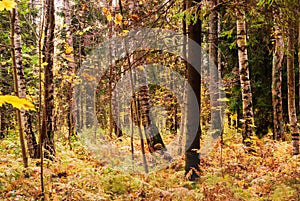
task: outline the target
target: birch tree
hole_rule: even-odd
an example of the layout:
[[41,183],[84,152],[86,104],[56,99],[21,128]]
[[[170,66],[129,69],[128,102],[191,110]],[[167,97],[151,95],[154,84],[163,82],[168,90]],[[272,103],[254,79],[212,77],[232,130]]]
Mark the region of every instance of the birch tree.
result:
[[251,87],[250,78],[248,58],[247,45],[247,37],[246,26],[245,11],[242,7],[236,12],[237,18],[237,38],[238,54],[239,72],[241,87],[242,97],[243,119],[243,129],[242,133],[243,143],[248,146],[252,145],[251,138],[253,135],[253,107]]
[[[273,57],[272,78],[272,94],[273,116],[273,122],[274,126],[273,129],[274,135],[274,139],[278,140],[283,139],[284,130],[283,125],[282,103],[282,92],[281,88],[282,84],[282,65],[284,53],[284,43],[282,34],[282,30],[281,30],[279,25],[275,22],[274,30],[275,42],[275,47]],[[278,18],[275,18],[276,21],[278,21]]]
[[[24,66],[22,62],[23,60],[22,55],[22,51],[21,30],[20,25],[17,8],[16,8],[11,11],[12,13],[12,38],[13,56],[15,71],[15,77],[14,77],[17,90],[16,90],[18,97],[22,98],[26,98],[26,83],[24,75]],[[24,131],[27,144],[28,151],[31,158],[37,158],[39,157],[39,153],[38,146],[37,144],[35,135],[33,131],[32,126],[31,118],[29,112],[24,110],[25,109],[21,109],[20,112],[20,117],[21,125],[23,129],[22,130]]]

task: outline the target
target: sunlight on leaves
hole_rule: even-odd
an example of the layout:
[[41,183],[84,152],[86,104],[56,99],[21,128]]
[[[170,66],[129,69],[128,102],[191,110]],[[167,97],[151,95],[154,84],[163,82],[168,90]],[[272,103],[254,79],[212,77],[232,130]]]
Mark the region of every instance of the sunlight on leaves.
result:
[[11,10],[14,8],[15,8],[16,4],[13,0],[3,0],[1,1],[0,2],[0,11],[3,11],[5,9],[10,11]]
[[0,98],[0,106],[1,106],[5,103],[11,104],[14,107],[18,109],[22,109],[22,108],[26,110],[35,110],[34,107],[34,105],[29,101],[23,98],[20,98],[16,96],[8,95],[1,95]]

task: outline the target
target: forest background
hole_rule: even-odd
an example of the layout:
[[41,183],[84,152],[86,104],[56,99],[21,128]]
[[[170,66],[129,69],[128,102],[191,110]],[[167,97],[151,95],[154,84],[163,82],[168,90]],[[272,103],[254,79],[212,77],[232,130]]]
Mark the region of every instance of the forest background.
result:
[[[300,105],[300,78],[299,74],[300,60],[300,1],[260,0],[236,1],[217,0],[203,1],[178,0],[163,1],[131,0],[107,1],[62,0],[28,1],[1,0],[0,5],[0,89],[0,155],[0,199],[7,200],[208,200],[300,200],[299,131],[297,122]],[[96,88],[86,85],[79,97],[77,87],[84,80],[94,80],[93,73],[81,74],[93,51],[107,41],[117,38],[125,38],[136,30],[145,28],[169,30],[188,37],[206,52],[212,67],[204,71],[204,63],[200,62],[201,52],[193,51],[188,40],[182,42],[183,59],[167,51],[145,49],[126,53],[120,60],[110,56],[105,58],[109,63],[105,72],[98,77]],[[136,89],[132,86],[131,102],[127,106],[115,95],[117,83],[129,72],[134,76],[144,78],[147,65],[155,63],[167,67],[185,79],[193,91],[184,90],[189,87],[177,87],[183,90],[181,102],[172,89],[150,84]],[[91,148],[82,137],[82,132],[89,133],[90,141],[95,134],[95,142],[114,144],[112,155],[108,155],[103,150]],[[119,153],[124,153],[126,165],[133,163],[142,169],[135,172],[116,164]],[[185,142],[174,152],[166,145],[178,138]],[[126,47],[126,43],[110,43],[106,50],[113,51]],[[86,98],[84,90],[93,92],[92,103],[87,99],[77,106],[78,98]],[[154,171],[148,171],[157,163],[150,160],[157,156],[164,165]],[[169,71],[160,74],[166,81],[174,79]],[[189,63],[184,60],[195,61],[202,65],[202,71]],[[127,130],[120,127],[120,120],[132,129]],[[200,128],[195,132],[190,132],[191,125]],[[140,153],[141,158],[135,160],[135,153]],[[193,95],[197,98],[196,104],[191,102]],[[211,136],[215,137],[213,142],[207,143]],[[99,139],[99,132],[107,141]],[[195,119],[194,110],[200,112]],[[130,134],[136,128],[136,136]],[[89,110],[95,115],[88,115]]]

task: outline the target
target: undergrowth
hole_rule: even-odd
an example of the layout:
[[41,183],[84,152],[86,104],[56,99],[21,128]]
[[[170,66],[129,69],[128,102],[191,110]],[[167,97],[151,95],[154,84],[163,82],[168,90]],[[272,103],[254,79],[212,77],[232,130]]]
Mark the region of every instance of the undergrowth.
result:
[[[219,141],[209,155],[201,158],[201,171],[200,179],[195,182],[190,182],[184,176],[184,158],[175,161],[158,171],[147,174],[135,174],[118,171],[105,166],[101,159],[93,158],[79,141],[73,139],[72,145],[74,149],[70,150],[63,137],[56,140],[56,149],[57,157],[56,161],[45,160],[44,165],[45,195],[45,200],[167,200],[177,200],[236,201],[248,200],[263,201],[272,200],[276,201],[293,200],[300,200],[300,156],[291,156],[291,145],[287,142],[276,142],[266,137],[262,139],[256,139],[255,152],[246,154],[244,147],[239,139],[239,133],[234,130],[228,130],[225,135],[223,144]],[[21,152],[17,134],[12,133],[0,142],[0,200],[40,200],[40,160],[29,159],[29,168],[22,168]]]

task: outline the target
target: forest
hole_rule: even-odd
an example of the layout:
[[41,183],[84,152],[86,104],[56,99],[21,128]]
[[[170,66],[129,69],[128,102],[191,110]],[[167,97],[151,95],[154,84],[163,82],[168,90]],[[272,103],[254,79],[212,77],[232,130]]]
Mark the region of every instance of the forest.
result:
[[6,201],[25,200],[54,200],[156,200],[169,201],[173,200],[236,201],[300,201],[300,157],[299,150],[300,90],[300,0],[99,0],[0,0],[0,200]]

